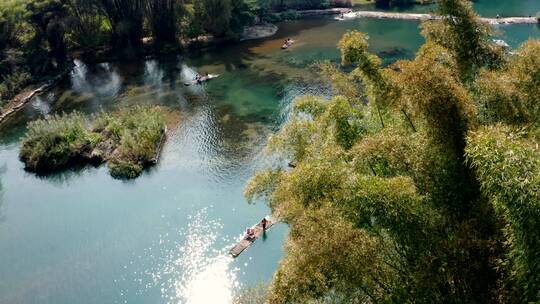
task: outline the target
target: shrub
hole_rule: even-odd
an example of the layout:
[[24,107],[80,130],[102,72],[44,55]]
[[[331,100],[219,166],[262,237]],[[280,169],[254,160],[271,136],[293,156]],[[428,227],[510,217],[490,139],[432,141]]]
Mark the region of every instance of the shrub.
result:
[[20,158],[25,164],[27,169],[34,172],[45,173],[65,167],[74,162],[88,162],[98,160],[108,160],[111,176],[119,178],[134,178],[140,175],[144,168],[157,161],[161,142],[164,136],[165,124],[163,116],[158,108],[144,107],[134,107],[112,114],[102,113],[93,117],[93,122],[91,127],[80,113],[74,113],[66,115],[56,115],[51,118],[38,120],[30,123],[28,131],[23,140],[23,144],[20,153]]
[[94,147],[97,140],[96,134],[92,135],[87,129],[87,123],[81,114],[74,112],[75,113],[64,115],[56,115],[48,119],[37,120],[29,124],[28,131],[23,139],[20,154],[20,159],[24,162],[27,169],[36,172],[44,172],[58,169],[66,166],[80,154],[82,150],[88,151]]
[[123,160],[121,159],[114,159],[109,162],[109,171],[112,176],[116,178],[123,178],[130,179],[138,177],[142,172],[144,168],[141,164]]
[[109,163],[110,174],[116,177],[133,178],[138,176],[146,165],[154,162],[159,149],[161,140],[164,133],[164,119],[162,114],[155,109],[146,107],[136,107],[121,112],[118,116],[110,118],[107,129],[120,134],[119,139],[119,144],[117,150],[114,154]]
[[29,74],[25,72],[17,72],[10,74],[3,78],[0,84],[0,106],[8,100],[13,98],[17,94],[29,83],[31,78]]
[[297,11],[295,10],[288,10],[282,13],[281,14],[281,19],[284,20],[295,20],[299,18],[299,15]]

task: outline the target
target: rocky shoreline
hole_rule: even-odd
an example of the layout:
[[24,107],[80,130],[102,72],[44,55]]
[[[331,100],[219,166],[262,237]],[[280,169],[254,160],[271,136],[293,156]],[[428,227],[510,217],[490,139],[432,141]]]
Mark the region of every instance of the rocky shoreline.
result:
[[57,84],[67,75],[71,72],[72,68],[71,66],[65,69],[64,71],[53,78],[42,83],[37,85],[33,85],[29,86],[8,102],[0,109],[0,125],[9,117],[25,106],[29,102],[37,95],[47,92],[49,90]]
[[[393,19],[406,20],[420,21],[431,20],[438,20],[444,17],[439,16],[431,14],[405,13],[395,13],[375,11],[357,11],[353,12],[350,12],[343,15],[344,19],[363,18]],[[535,17],[506,17],[502,18],[479,18],[485,22],[493,25],[506,24],[537,24],[539,20]]]

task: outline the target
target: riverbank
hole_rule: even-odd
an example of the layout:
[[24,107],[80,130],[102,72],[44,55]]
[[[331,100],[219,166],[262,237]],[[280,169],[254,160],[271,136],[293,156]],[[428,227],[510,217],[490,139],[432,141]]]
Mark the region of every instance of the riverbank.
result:
[[[379,11],[357,11],[353,12],[350,12],[343,15],[344,19],[361,18],[369,18],[388,19],[411,20],[415,21],[436,20],[444,18],[438,15],[429,14],[407,13],[381,12]],[[539,23],[537,17],[516,17],[494,18],[486,18],[482,17],[481,20],[492,25],[507,24],[535,24]]]
[[[200,36],[196,38],[183,40],[179,43],[181,47],[171,49],[167,52],[158,51],[153,48],[151,39],[145,39],[143,42],[144,48],[141,56],[148,59],[160,56],[164,54],[179,53],[181,49],[192,52],[215,48],[222,45],[238,43],[238,41],[261,39],[273,36],[277,33],[279,29],[277,25],[270,23],[265,23],[246,27],[237,41],[223,38],[219,38],[209,35]],[[407,13],[401,13],[374,11],[356,11],[352,12],[350,8],[330,8],[332,9],[296,11],[298,19],[318,16],[339,15],[343,15],[343,19],[362,18],[409,20],[417,21],[430,20],[435,20],[442,17],[431,14]],[[38,85],[33,85],[28,87],[7,103],[0,110],[0,124],[6,121],[11,115],[15,113],[36,96],[45,92],[52,87],[72,70],[68,70],[51,80]],[[103,47],[98,49],[87,51],[76,50],[72,52],[72,57],[83,61],[87,63],[97,63],[118,61],[122,59],[116,54],[112,48]],[[480,18],[484,21],[492,25],[503,24],[536,24],[538,21],[536,17],[508,17],[504,18]]]
[[66,76],[70,73],[72,69],[72,64],[66,68],[59,74],[51,79],[45,81],[39,84],[34,84],[27,87],[18,94],[12,99],[6,103],[3,107],[0,108],[0,125],[5,121],[12,115],[22,108],[36,96],[46,92],[52,88],[62,80]]

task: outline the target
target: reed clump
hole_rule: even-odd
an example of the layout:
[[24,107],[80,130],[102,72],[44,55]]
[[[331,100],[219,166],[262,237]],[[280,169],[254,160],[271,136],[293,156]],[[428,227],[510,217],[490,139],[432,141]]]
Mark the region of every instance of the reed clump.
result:
[[30,123],[20,151],[20,158],[25,164],[27,170],[41,174],[45,174],[65,168],[75,164],[83,163],[100,164],[107,161],[111,176],[118,178],[134,178],[140,175],[145,168],[157,162],[160,150],[165,137],[165,121],[162,111],[157,107],[146,107],[138,106],[111,113],[100,113],[93,116],[89,119],[77,112],[68,114],[56,115]]

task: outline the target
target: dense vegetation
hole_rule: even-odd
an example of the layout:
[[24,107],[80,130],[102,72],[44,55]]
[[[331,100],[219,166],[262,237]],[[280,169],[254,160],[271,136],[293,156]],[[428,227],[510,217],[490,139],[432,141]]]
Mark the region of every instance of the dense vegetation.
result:
[[93,117],[91,124],[82,114],[76,112],[70,114],[56,115],[49,118],[35,121],[29,124],[28,131],[23,139],[20,157],[28,170],[40,173],[48,173],[74,164],[90,162],[97,165],[107,160],[112,176],[120,178],[134,178],[140,175],[144,168],[157,161],[157,157],[163,141],[165,126],[163,115],[158,108],[140,107],[135,107],[122,110],[113,114],[101,113]]
[[381,59],[368,52],[368,35],[355,31],[347,33],[339,43],[343,66],[354,66],[350,73],[330,64],[321,64],[324,77],[331,80],[336,95],[329,100],[314,96],[306,96],[296,101],[290,121],[269,142],[269,150],[291,163],[293,168],[272,167],[257,174],[245,189],[248,199],[265,198],[276,214],[288,223],[291,228],[285,256],[269,288],[267,298],[269,303],[528,303],[540,301],[540,121],[540,40],[530,40],[510,54],[492,42],[490,27],[482,23],[467,0],[439,0],[439,13],[444,19],[423,23],[422,28],[426,41],[413,60],[400,61],[387,67],[381,67]]
[[[325,8],[335,5],[351,5],[349,0],[159,0],[5,0],[0,2],[0,100],[4,101],[8,100],[29,83],[42,77],[54,74],[66,66],[68,54],[76,52],[91,59],[108,58],[114,55],[118,58],[131,59],[149,52],[167,52],[176,51],[182,44],[190,39],[204,35],[211,35],[228,39],[236,39],[245,26],[261,20],[272,19],[271,12],[294,9]],[[143,43],[145,37],[150,38],[148,43]]]

